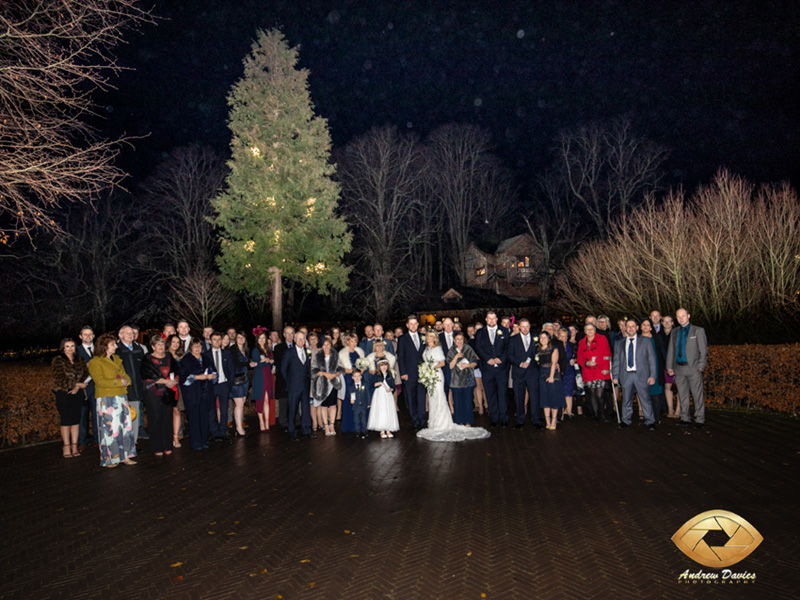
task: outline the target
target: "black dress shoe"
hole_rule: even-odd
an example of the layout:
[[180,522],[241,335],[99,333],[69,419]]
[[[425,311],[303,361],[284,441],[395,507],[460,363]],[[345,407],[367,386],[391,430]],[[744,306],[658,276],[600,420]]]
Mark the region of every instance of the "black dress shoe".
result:
[[704,428],[705,424],[703,423],[695,423],[694,427],[697,429],[701,429]]
[[495,428],[497,427],[497,422],[493,421],[490,422],[490,427]]
[[308,437],[312,439],[314,439],[318,438],[317,434],[313,432],[311,433],[310,433]]
[[501,424],[502,427],[506,428],[508,427],[508,423],[507,421],[503,421]]
[[524,426],[524,424],[520,423],[516,423],[514,426],[515,429],[522,429]]
[[649,431],[655,431],[656,429],[656,424],[654,423],[647,426]]
[[544,428],[544,426],[539,422],[534,424],[535,428],[540,430]]
[[691,422],[689,421],[680,420],[677,424],[678,426],[682,426],[686,427],[691,425]]
[[295,442],[299,441],[299,439],[297,435],[294,435],[290,437],[291,441]]
[[624,422],[620,422],[622,423],[619,423],[619,428],[625,428],[629,426],[630,425]]

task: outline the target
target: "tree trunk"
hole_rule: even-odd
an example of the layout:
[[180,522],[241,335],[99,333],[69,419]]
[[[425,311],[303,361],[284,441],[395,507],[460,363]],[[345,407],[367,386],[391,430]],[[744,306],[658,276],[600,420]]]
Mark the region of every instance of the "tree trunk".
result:
[[282,332],[283,328],[283,296],[281,274],[281,269],[274,267],[270,267],[269,271],[272,275],[272,329],[277,331]]

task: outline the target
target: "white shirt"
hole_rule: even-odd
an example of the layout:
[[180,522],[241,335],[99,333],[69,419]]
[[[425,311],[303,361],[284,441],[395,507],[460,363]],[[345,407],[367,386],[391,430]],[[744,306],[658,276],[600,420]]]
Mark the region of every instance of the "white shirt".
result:
[[218,376],[217,383],[223,383],[227,381],[225,376],[224,371],[222,360],[221,349],[212,349],[213,354],[215,367],[216,367],[218,372]]

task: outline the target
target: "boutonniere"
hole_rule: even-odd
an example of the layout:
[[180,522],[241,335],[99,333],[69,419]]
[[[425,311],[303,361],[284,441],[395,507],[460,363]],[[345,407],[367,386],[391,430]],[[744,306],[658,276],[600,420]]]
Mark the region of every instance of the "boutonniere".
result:
[[539,363],[540,359],[539,355],[538,354],[534,356],[536,357],[534,357],[536,362]]
[[533,337],[532,339],[534,343],[538,343],[539,339],[538,336]]
[[502,330],[498,329],[496,333],[496,334],[498,337],[502,337],[503,335],[503,334]]
[[307,355],[310,356],[311,356],[311,350],[307,348],[305,350]]

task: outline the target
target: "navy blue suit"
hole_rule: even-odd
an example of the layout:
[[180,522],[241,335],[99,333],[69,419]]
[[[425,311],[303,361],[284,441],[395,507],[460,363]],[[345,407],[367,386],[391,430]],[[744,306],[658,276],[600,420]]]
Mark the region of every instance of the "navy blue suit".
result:
[[[447,398],[450,388],[451,374],[451,370],[448,362],[446,361],[442,370],[444,375],[444,385],[445,395]],[[444,355],[446,358],[450,349],[454,344],[454,340],[449,346],[447,343],[447,335],[443,332],[439,334],[439,341]],[[453,330],[450,337],[454,338],[456,332]]]
[[347,398],[344,400],[351,403],[353,411],[354,425],[356,434],[364,434],[367,430],[367,412],[371,402],[372,391],[368,386],[366,379],[363,376],[358,388],[354,381],[351,390],[351,394],[355,398]]
[[[92,379],[85,390],[87,401],[87,405],[82,408],[80,425],[79,430],[79,445],[86,445],[88,440],[88,424],[91,419],[92,429],[95,443],[99,443],[99,439],[98,435],[99,427],[98,421],[96,415],[95,384]],[[86,349],[81,342],[77,346],[78,355],[82,357],[87,364],[94,357]]]
[[[234,375],[234,369],[233,358],[230,352],[226,349],[220,349],[222,368],[226,381],[221,384],[219,375],[214,383],[213,388],[213,396],[209,410],[209,422],[210,434],[215,437],[225,437],[227,433],[228,411],[228,403]],[[211,361],[215,367],[215,372],[219,372],[218,366],[215,360],[213,347],[202,354]],[[216,401],[219,401],[219,418],[217,418]]]
[[305,363],[299,358],[296,344],[291,346],[284,354],[281,365],[281,372],[286,384],[288,399],[287,413],[288,417],[288,427],[290,435],[294,440],[297,436],[295,418],[298,406],[302,405],[302,429],[303,435],[311,435],[310,406],[310,357],[306,356]]
[[[508,423],[508,413],[506,393],[508,381],[507,348],[509,333],[508,329],[498,325],[496,332],[494,344],[491,343],[488,327],[481,328],[476,335],[476,351],[482,362],[481,371],[489,409],[491,423]],[[501,362],[497,365],[488,364],[488,360],[499,358]]]
[[[539,372],[537,364],[534,358],[537,344],[533,340],[533,335],[529,334],[529,346],[526,352],[522,334],[521,333],[510,338],[508,353],[508,359],[511,365],[512,383],[515,397],[516,409],[516,424],[524,424],[525,418],[524,407],[525,391],[527,390],[529,395],[531,422],[536,425],[541,423],[539,405]],[[519,365],[526,362],[530,363],[527,368],[523,368]]]
[[[409,333],[405,333],[398,340],[397,359],[399,372],[402,382],[403,391],[409,411],[412,422],[415,427],[424,427],[426,423],[425,399],[426,391],[424,387],[419,381],[418,365],[422,361],[422,357],[425,347],[424,337],[419,336],[419,349],[417,349]],[[402,380],[402,376],[407,376],[407,380]]]

